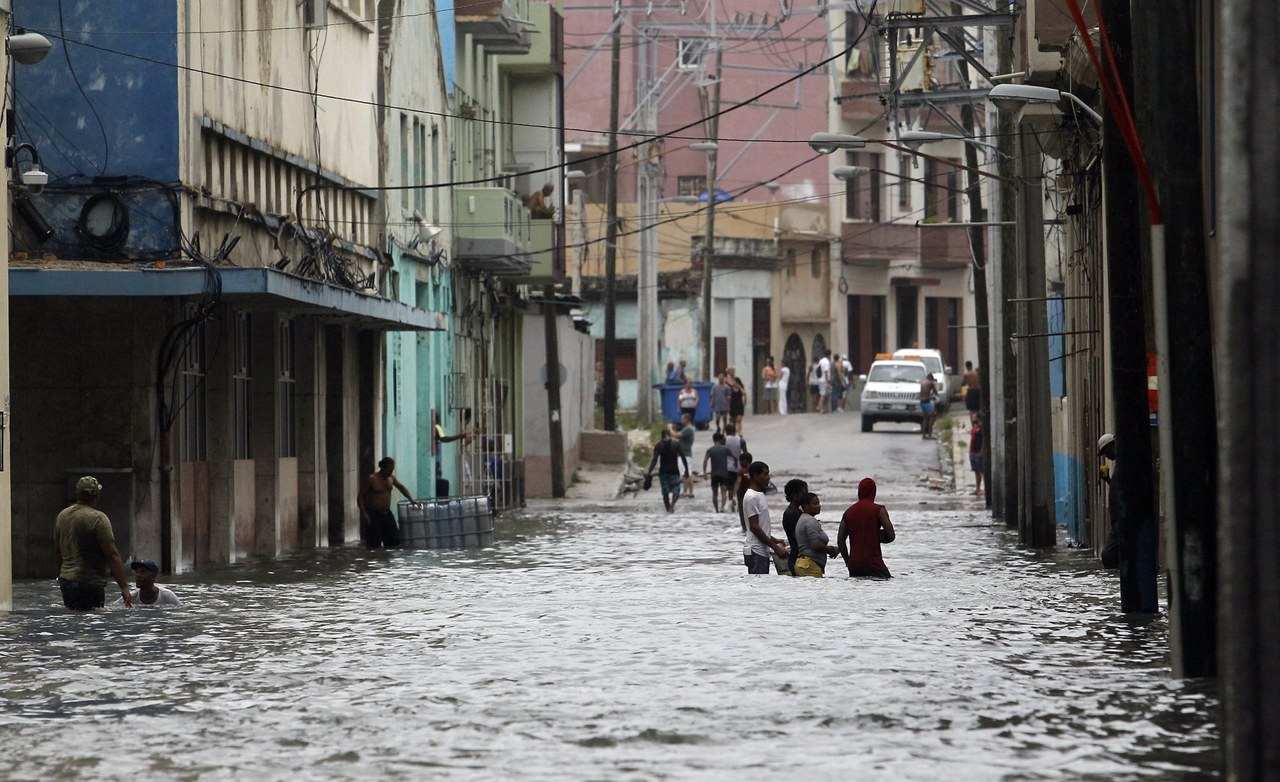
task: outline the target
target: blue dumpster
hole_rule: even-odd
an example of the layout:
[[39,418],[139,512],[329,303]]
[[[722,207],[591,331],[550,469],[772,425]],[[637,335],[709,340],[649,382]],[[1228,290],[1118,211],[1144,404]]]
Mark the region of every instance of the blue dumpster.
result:
[[[693,382],[693,388],[698,392],[698,404],[695,410],[694,424],[697,429],[706,429],[713,419],[713,411],[711,403],[711,394],[714,384],[709,382]],[[664,420],[670,423],[679,423],[681,419],[681,414],[678,402],[679,393],[683,386],[676,384],[654,384],[653,388],[661,392],[661,407]]]

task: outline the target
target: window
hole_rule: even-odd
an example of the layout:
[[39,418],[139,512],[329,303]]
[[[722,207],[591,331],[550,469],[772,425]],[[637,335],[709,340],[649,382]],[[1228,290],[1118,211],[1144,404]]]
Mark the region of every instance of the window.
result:
[[945,163],[926,159],[925,174],[926,186],[925,217],[926,221],[939,222],[959,222],[961,188],[958,167],[961,161],[948,159]]
[[234,441],[235,459],[253,459],[251,439],[252,371],[252,345],[249,313],[237,312],[234,322],[234,355],[233,374],[234,396]]
[[[636,340],[615,338],[615,376],[620,381],[637,379],[636,351]],[[596,361],[602,364],[604,357],[604,339],[596,339]]]
[[[418,185],[425,184],[427,180],[426,173],[426,154],[427,148],[425,124],[415,118],[414,125],[414,175],[413,184]],[[419,214],[426,214],[426,190],[420,187],[414,190],[414,205]]]
[[[205,385],[206,369],[205,340],[205,322],[201,321],[193,328],[183,358],[180,373],[180,398],[178,402],[181,407],[181,441],[182,460],[190,462],[207,460],[207,405]],[[186,307],[186,317],[191,318],[196,315],[196,308],[193,304]]]
[[696,70],[701,67],[704,53],[707,47],[705,39],[699,38],[683,38],[677,40],[677,66],[679,70]]
[[699,196],[707,190],[707,177],[704,175],[694,175],[690,176],[679,176],[677,182],[678,196]]
[[[409,184],[411,159],[410,152],[410,118],[406,113],[401,113],[400,118],[400,185]],[[411,191],[407,189],[400,190],[401,207],[404,215],[409,215],[411,210]]]
[[881,185],[880,154],[861,151],[846,152],[848,165],[867,168],[867,173],[851,178],[846,185],[846,219],[860,221],[881,222]]
[[277,404],[277,416],[279,457],[283,458],[296,457],[298,453],[298,444],[296,420],[296,347],[294,321],[289,318],[281,318],[278,323],[277,357],[278,375]]

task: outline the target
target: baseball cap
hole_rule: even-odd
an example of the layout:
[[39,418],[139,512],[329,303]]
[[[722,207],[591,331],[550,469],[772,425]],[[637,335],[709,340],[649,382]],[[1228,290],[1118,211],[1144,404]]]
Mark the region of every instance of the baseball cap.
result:
[[79,479],[76,484],[76,492],[86,494],[96,495],[100,493],[102,487],[99,481],[95,478],[91,476],[84,476]]
[[1100,453],[1104,448],[1115,440],[1115,435],[1111,433],[1105,433],[1098,439],[1098,452]]
[[156,563],[152,560],[148,560],[133,561],[130,568],[134,571],[147,570],[155,574],[159,574],[159,569]]

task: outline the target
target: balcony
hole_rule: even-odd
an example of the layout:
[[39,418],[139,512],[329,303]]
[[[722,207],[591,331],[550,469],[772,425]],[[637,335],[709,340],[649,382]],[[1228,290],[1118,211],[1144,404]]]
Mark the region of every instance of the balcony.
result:
[[528,275],[533,265],[530,218],[528,210],[511,190],[497,187],[459,187],[454,189],[454,213],[457,263],[465,270],[487,272],[503,275]]
[[530,0],[475,0],[455,10],[456,29],[460,36],[470,35],[475,44],[482,45],[492,54],[527,54],[531,46],[531,37],[529,32]]
[[917,258],[923,267],[944,267],[968,264],[972,259],[966,226],[955,224],[930,224],[926,226],[890,223],[844,223],[842,238],[843,259],[858,261],[887,261]]
[[527,51],[523,53],[504,54],[498,58],[499,67],[504,71],[518,73],[547,73],[562,74],[564,58],[563,45],[563,19],[551,4],[535,2],[529,5],[529,15],[525,17],[532,22],[533,34]]
[[550,219],[531,219],[530,224],[531,235],[530,248],[532,262],[529,274],[514,281],[529,284],[542,284],[563,281],[565,276],[564,263],[564,230],[562,225]]

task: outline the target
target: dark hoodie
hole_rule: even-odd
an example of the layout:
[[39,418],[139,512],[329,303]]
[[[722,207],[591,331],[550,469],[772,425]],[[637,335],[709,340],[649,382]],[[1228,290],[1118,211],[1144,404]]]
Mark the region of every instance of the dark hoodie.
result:
[[849,554],[848,563],[850,576],[890,578],[890,573],[882,558],[880,540],[880,513],[882,505],[875,503],[876,485],[872,478],[864,478],[859,484],[858,501],[847,509],[843,515],[841,523],[847,533]]

